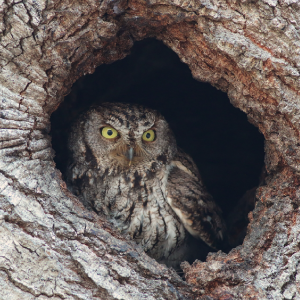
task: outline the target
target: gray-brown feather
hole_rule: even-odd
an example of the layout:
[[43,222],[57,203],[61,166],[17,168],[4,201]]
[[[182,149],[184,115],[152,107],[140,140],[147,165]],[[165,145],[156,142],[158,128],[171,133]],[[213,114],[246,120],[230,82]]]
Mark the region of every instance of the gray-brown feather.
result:
[[[117,227],[123,232],[129,234],[135,241],[141,245],[148,254],[158,260],[172,265],[172,261],[182,260],[186,258],[185,242],[188,234],[192,230],[209,245],[216,246],[222,231],[222,223],[219,210],[203,186],[198,171],[191,158],[177,149],[175,139],[167,123],[161,115],[155,111],[139,106],[127,104],[103,104],[84,113],[73,126],[70,134],[69,145],[72,159],[67,174],[68,183],[72,191],[78,195],[86,205],[92,207],[105,216]],[[101,128],[108,125],[119,131],[119,138],[113,141],[108,141],[101,136]],[[156,139],[151,143],[142,142],[142,134],[147,130],[153,128],[156,133]],[[128,147],[134,147],[135,157],[129,165],[124,154]],[[184,220],[178,210],[187,217]]]
[[214,201],[211,195],[206,190],[203,184],[197,168],[192,159],[181,150],[179,150],[173,161],[173,167],[169,175],[167,189],[167,201],[180,218],[184,225],[191,235],[202,240],[207,244],[213,248],[218,249],[223,239],[223,233],[225,226],[221,216],[221,211]]

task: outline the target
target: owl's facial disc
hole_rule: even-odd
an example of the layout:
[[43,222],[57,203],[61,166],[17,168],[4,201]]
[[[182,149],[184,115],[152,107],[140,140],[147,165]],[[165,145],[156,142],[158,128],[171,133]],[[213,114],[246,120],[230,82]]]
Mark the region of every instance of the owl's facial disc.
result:
[[98,163],[103,168],[120,167],[124,170],[128,169],[135,170],[154,170],[164,165],[171,159],[177,150],[175,139],[165,119],[156,111],[139,106],[119,103],[115,104],[109,103],[104,104],[91,110],[83,117],[90,121],[84,123],[85,137],[87,143]]
[[124,167],[130,167],[138,164],[144,162],[149,158],[149,154],[142,146],[137,143],[126,144],[121,141],[119,142],[121,143],[116,142],[116,146],[111,152],[110,150],[109,156],[119,163],[118,164],[123,166]]
[[[99,129],[103,138],[110,144],[113,149],[110,153],[109,156],[117,161],[121,165],[129,167],[143,161],[144,159],[148,157],[147,150],[143,149],[143,144],[149,144],[155,141],[156,137],[155,129],[149,129],[144,132],[141,136],[134,136],[133,132],[129,132],[120,134],[117,130],[110,125],[107,125]],[[139,141],[138,143],[137,138]]]
[[[126,153],[125,154],[125,155],[129,161],[129,167],[131,166],[134,155],[138,154],[140,152],[141,155],[142,153],[142,151],[137,151],[142,149],[137,145],[134,147],[130,147]],[[145,131],[142,136],[142,138],[143,142],[148,143],[150,143],[154,141],[156,137],[155,133],[156,132],[152,129]],[[136,152],[135,150],[136,149]]]

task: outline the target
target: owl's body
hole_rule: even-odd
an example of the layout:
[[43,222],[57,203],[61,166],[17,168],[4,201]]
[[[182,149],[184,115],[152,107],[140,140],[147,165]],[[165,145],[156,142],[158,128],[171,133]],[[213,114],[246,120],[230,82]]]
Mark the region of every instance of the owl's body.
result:
[[197,169],[191,158],[182,151],[177,148],[175,139],[166,121],[158,112],[139,106],[127,104],[111,104],[107,103],[91,109],[80,117],[72,128],[69,143],[69,148],[72,154],[72,161],[67,176],[72,189],[87,203],[99,212],[104,214],[111,222],[123,232],[129,234],[151,256],[162,262],[173,265],[177,262],[186,258],[185,240],[189,234],[201,239],[211,247],[216,247],[222,238],[223,225],[220,215],[220,211],[204,188]]

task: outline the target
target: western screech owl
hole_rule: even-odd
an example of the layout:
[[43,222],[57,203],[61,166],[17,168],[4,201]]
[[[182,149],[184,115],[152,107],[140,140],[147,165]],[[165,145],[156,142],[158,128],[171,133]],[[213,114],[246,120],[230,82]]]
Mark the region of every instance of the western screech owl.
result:
[[72,127],[69,140],[69,147],[72,159],[67,174],[67,180],[73,192],[81,197],[82,201],[92,207],[98,212],[103,214],[117,227],[123,232],[129,234],[152,257],[173,267],[186,258],[188,250],[185,244],[186,239],[189,234],[202,240],[211,247],[216,248],[222,239],[223,227],[220,210],[216,205],[211,196],[205,190],[196,166],[190,157],[177,147],[173,134],[164,118],[156,111],[138,105],[105,103],[97,107],[92,108],[81,116]]

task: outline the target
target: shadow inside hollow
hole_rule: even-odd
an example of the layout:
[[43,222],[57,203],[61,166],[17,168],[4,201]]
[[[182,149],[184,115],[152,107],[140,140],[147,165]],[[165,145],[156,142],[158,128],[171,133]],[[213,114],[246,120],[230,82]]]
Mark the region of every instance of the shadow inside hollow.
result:
[[191,155],[198,167],[207,188],[223,211],[225,217],[229,215],[245,192],[258,185],[263,165],[264,153],[263,147],[264,139],[257,129],[247,121],[247,116],[242,112],[231,105],[227,95],[208,84],[194,80],[188,67],[179,60],[178,56],[161,42],[152,39],[148,39],[135,44],[132,50],[132,54],[122,60],[109,65],[103,65],[97,68],[94,74],[80,78],[74,85],[71,92],[51,118],[52,122],[52,139],[53,147],[56,152],[55,160],[57,167],[64,174],[68,158],[67,143],[68,130],[71,123],[79,114],[93,104],[104,102],[130,102],[144,105],[159,110],[169,123],[175,134],[178,145]]

